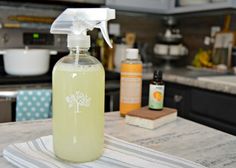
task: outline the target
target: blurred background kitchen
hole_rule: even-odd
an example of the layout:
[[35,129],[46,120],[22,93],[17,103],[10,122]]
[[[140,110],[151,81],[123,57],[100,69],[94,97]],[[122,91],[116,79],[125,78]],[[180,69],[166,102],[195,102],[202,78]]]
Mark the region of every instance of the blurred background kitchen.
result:
[[177,108],[179,116],[228,132],[236,135],[236,95],[236,78],[234,74],[236,63],[235,32],[236,28],[236,2],[232,0],[128,0],[58,0],[16,1],[0,1],[0,101],[0,122],[16,121],[16,107],[19,91],[27,89],[51,89],[52,69],[57,60],[68,53],[66,42],[66,36],[50,34],[49,30],[52,22],[65,8],[72,7],[109,7],[117,9],[117,18],[108,25],[110,37],[113,43],[113,50],[108,47],[97,30],[92,31],[92,43],[90,53],[102,62],[106,70],[106,91],[105,108],[106,112],[119,110],[119,72],[120,62],[124,57],[126,48],[138,48],[144,69],[143,78],[143,89],[142,104],[146,105],[148,101],[148,88],[154,69],[162,69],[164,73],[164,79],[166,83],[166,89],[165,106]]

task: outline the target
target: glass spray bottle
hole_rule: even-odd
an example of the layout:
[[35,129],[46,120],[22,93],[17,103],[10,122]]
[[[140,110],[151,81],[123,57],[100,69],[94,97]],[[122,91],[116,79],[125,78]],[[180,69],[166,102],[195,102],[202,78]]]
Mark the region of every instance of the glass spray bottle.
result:
[[[70,33],[68,36],[68,47],[70,51],[69,55],[62,58],[55,64],[53,71],[53,142],[55,154],[60,158],[68,161],[77,162],[85,162],[94,160],[100,157],[102,153],[104,140],[104,102],[105,80],[105,75],[103,66],[96,58],[89,55],[88,50],[90,46],[90,36],[86,35],[86,32],[89,28],[98,27],[102,30],[104,36],[108,36],[105,22],[110,19],[115,18],[115,11],[111,9],[99,9],[68,9],[61,14],[55,21],[51,28],[51,33],[62,33],[67,25]],[[71,18],[76,20],[70,20],[72,25],[68,25],[68,19],[72,19]],[[66,24],[62,25],[63,21],[67,21]],[[95,16],[100,14],[100,18]],[[105,39],[109,39],[109,37],[105,37]],[[71,15],[71,17],[66,17]]]

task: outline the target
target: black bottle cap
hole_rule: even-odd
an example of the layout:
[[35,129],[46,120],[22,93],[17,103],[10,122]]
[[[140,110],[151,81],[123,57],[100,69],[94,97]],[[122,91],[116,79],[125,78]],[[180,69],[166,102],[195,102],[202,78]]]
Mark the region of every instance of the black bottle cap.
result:
[[162,79],[162,72],[160,69],[159,71],[155,70],[154,73],[153,80],[156,81],[158,80],[159,81],[163,80]]

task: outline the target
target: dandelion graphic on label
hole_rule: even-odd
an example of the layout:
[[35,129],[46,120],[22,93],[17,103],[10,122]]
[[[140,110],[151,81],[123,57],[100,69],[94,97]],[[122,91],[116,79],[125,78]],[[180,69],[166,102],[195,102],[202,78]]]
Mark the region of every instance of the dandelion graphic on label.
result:
[[81,107],[86,107],[90,106],[91,99],[92,98],[88,97],[88,95],[82,92],[78,91],[75,92],[75,93],[66,97],[66,102],[68,103],[68,107],[71,108],[75,108],[75,112],[78,113],[80,112],[80,107],[83,106]]

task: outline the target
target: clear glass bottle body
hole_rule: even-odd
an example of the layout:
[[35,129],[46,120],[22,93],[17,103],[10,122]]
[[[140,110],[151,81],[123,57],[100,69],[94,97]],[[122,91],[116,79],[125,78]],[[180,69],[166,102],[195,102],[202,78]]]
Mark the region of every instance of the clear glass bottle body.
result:
[[73,162],[85,162],[94,160],[100,157],[103,151],[104,139],[104,102],[105,80],[105,76],[104,69],[100,62],[95,58],[89,55],[88,54],[86,49],[79,50],[75,48],[72,48],[70,54],[60,59],[54,67],[53,72],[53,139],[54,149],[56,156],[62,159]]

